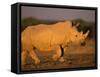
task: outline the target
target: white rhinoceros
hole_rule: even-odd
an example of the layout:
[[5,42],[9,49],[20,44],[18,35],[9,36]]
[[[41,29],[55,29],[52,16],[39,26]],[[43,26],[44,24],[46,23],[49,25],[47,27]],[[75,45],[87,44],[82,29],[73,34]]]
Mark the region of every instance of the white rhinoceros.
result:
[[59,22],[55,24],[49,25],[44,24],[40,24],[35,26],[28,26],[21,34],[22,51],[21,54],[22,55],[21,58],[22,64],[25,64],[26,62],[27,55],[30,55],[31,57],[35,62],[35,64],[41,63],[40,62],[39,57],[38,59],[36,52],[35,54],[35,49],[37,49],[42,52],[54,51],[55,53],[52,58],[53,58],[54,61],[58,60],[62,62],[64,62],[63,53],[63,48],[70,43],[72,43],[79,44],[84,42],[89,33],[89,31],[87,31],[84,35],[83,32],[78,32],[77,28],[75,27],[77,26],[72,26],[72,25],[71,21],[66,21],[62,22]]

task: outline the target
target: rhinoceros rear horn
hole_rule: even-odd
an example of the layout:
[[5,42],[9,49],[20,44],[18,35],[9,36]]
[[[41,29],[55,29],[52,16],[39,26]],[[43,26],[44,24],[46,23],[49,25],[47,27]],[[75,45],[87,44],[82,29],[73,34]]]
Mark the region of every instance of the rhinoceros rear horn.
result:
[[80,35],[83,35],[83,31],[79,32],[82,34]]
[[90,31],[89,30],[84,34],[85,38],[87,37]]

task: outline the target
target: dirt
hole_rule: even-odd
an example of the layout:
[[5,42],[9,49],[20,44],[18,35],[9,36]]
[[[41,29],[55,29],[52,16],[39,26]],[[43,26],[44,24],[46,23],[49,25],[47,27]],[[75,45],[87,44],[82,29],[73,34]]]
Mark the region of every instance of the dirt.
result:
[[41,61],[41,63],[37,65],[34,64],[34,60],[33,62],[32,60],[29,56],[27,59],[27,64],[23,66],[22,65],[22,69],[21,67],[22,71],[34,70],[38,70],[53,69],[57,69],[66,68],[70,68],[85,67],[90,67],[95,66],[95,41],[91,39],[90,41],[90,39],[85,42],[88,43],[84,46],[76,45],[72,45],[66,48],[65,49],[64,56],[65,62],[62,63],[58,61],[53,61],[52,58],[53,53],[38,53],[38,55]]

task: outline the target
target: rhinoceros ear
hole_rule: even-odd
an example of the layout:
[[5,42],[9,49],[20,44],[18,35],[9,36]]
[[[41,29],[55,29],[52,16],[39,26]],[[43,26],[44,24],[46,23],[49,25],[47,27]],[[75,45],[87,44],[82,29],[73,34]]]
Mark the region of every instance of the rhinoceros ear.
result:
[[87,37],[90,31],[89,30],[84,34],[85,38]]
[[72,27],[77,30],[77,27],[81,24],[79,23],[78,23],[74,26]]
[[77,23],[76,26],[77,27],[81,24],[79,23]]

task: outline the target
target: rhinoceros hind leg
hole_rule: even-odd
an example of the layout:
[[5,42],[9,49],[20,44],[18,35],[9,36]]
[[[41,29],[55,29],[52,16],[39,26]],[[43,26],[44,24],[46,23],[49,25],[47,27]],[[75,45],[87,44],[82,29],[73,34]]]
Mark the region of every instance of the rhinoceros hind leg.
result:
[[22,65],[25,65],[26,63],[26,59],[28,54],[27,51],[22,51],[21,54],[21,59]]
[[39,64],[40,62],[40,61],[34,50],[32,49],[29,53],[29,54],[31,57],[35,62],[35,64]]
[[60,58],[62,53],[61,54],[61,50],[60,46],[57,46],[55,49],[55,53],[52,58],[53,58],[54,61],[56,61]]

